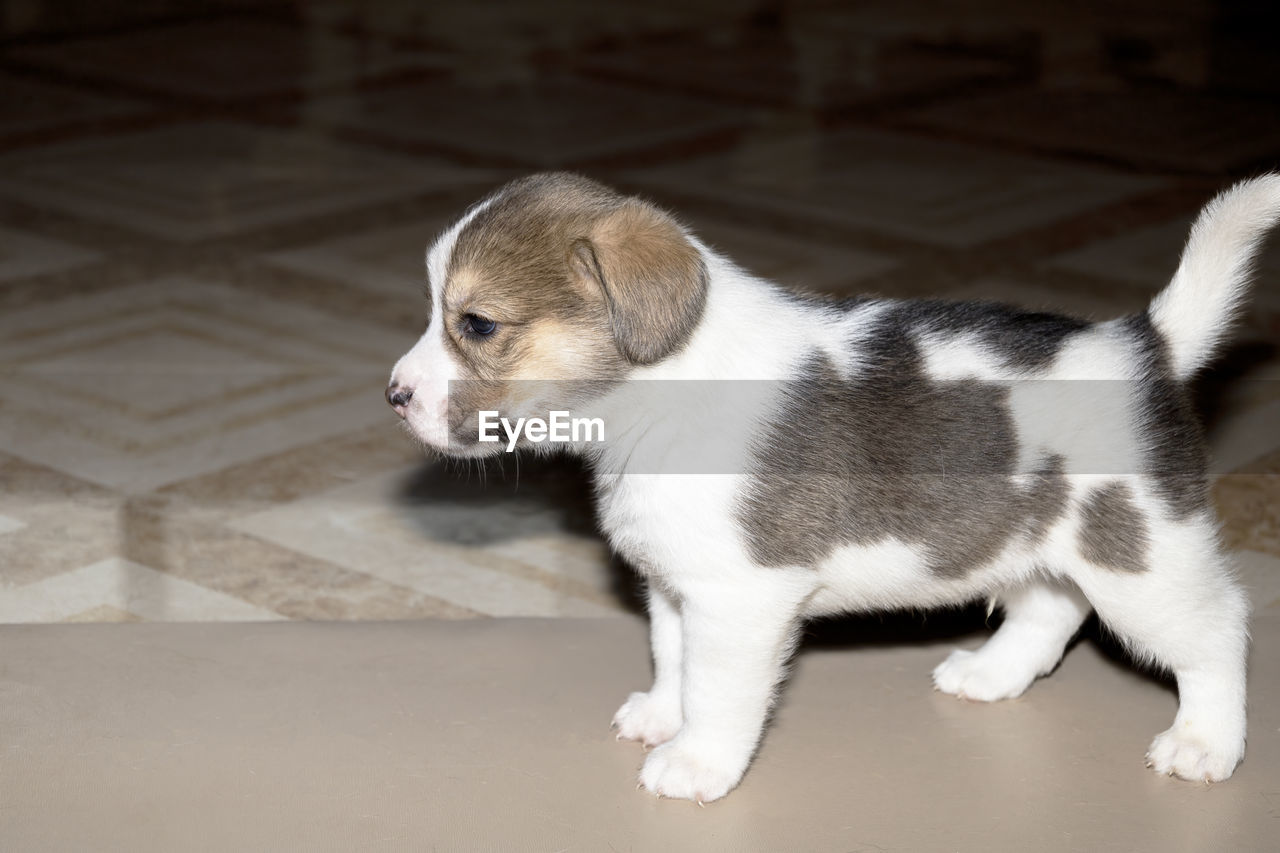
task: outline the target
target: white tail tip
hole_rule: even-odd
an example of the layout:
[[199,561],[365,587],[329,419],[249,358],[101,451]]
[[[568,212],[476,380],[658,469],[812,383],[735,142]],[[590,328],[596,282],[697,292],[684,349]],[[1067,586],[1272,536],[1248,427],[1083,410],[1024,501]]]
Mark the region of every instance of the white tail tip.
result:
[[1223,192],[1207,204],[1194,223],[1179,266],[1170,284],[1155,299],[1149,308],[1152,322],[1168,343],[1174,375],[1185,380],[1207,364],[1237,318],[1248,291],[1254,259],[1268,230],[1280,219],[1280,172],[1240,182]]

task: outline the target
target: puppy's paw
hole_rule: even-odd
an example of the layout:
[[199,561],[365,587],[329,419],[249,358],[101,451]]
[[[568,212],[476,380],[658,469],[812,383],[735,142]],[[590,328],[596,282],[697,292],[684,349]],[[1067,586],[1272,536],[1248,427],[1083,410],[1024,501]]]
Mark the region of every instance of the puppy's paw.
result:
[[1159,773],[1176,776],[1189,781],[1210,782],[1223,781],[1230,777],[1243,757],[1245,745],[1243,736],[1218,734],[1193,724],[1176,723],[1173,727],[1155,737],[1147,754],[1148,766]]
[[1017,667],[1009,667],[1006,661],[993,661],[989,656],[984,658],[981,653],[963,650],[954,650],[932,673],[933,684],[937,690],[960,698],[977,701],[990,702],[1014,698],[1025,692],[1035,678],[1034,674],[1029,675]]
[[678,738],[650,752],[640,773],[640,782],[650,792],[662,797],[691,800],[703,804],[722,798],[739,783],[745,770],[747,761],[733,759],[713,749],[702,748],[696,743]]
[[634,692],[615,714],[612,724],[618,731],[618,738],[640,742],[648,746],[656,746],[670,741],[678,733],[683,721],[678,697],[671,699],[656,697],[649,693]]

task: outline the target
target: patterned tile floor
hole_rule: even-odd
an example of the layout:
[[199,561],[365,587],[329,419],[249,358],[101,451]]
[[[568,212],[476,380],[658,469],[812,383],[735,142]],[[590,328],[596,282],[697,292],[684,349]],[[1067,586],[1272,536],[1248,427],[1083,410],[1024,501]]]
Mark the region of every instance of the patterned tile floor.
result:
[[[420,328],[420,259],[431,237],[485,188],[534,167],[572,167],[669,204],[710,242],[762,275],[819,292],[984,297],[1102,318],[1141,308],[1171,272],[1189,220],[1213,191],[1238,176],[1280,165],[1275,53],[1257,49],[1246,24],[1226,28],[1198,2],[1127,4],[1123,15],[1097,3],[1077,21],[1003,0],[981,0],[981,14],[910,14],[895,4],[788,3],[742,10],[732,3],[542,1],[487,11],[467,2],[296,3],[247,0],[82,5],[73,15],[37,0],[23,0],[0,28],[0,622],[164,620],[366,619],[611,614],[635,607],[633,582],[597,536],[581,469],[563,461],[461,470],[423,461],[380,399],[387,370]],[[1280,251],[1269,251],[1238,343],[1205,383],[1224,531],[1261,606],[1280,606]]]

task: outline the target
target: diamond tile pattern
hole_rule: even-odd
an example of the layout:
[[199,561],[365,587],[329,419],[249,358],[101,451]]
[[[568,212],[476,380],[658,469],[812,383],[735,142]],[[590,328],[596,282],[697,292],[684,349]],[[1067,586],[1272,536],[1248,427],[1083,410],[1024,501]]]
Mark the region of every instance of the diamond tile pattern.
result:
[[[312,114],[327,121],[402,141],[427,143],[466,157],[486,156],[533,167],[555,168],[602,160],[613,160],[675,145],[695,143],[737,129],[744,123],[741,114],[714,104],[671,93],[637,90],[609,83],[557,76],[542,80],[472,84],[429,82],[387,89],[371,95],[345,95],[315,104]],[[471,107],[476,103],[486,104],[482,111]]]
[[728,153],[628,173],[636,183],[696,198],[765,208],[802,221],[856,228],[943,246],[964,247],[999,238],[1158,187],[1157,180],[1025,156],[997,153],[967,145],[859,130],[816,136],[810,133],[765,134]]
[[102,257],[99,253],[60,241],[17,230],[0,227],[0,282],[12,279],[69,269],[90,263]]
[[[1178,220],[1136,230],[1114,238],[1085,246],[1051,258],[1047,262],[1050,266],[1132,284],[1139,288],[1149,289],[1160,286],[1169,280],[1176,269],[1179,256],[1190,230],[1190,220]],[[1280,280],[1280,245],[1273,240],[1262,252],[1255,266],[1255,277],[1259,284],[1252,295],[1255,302],[1273,309],[1280,308],[1280,289],[1271,284]]]
[[796,52],[790,45],[775,38],[753,38],[750,34],[733,41],[710,38],[693,48],[685,39],[661,39],[624,53],[607,47],[584,58],[583,66],[596,73],[676,91],[697,91],[718,99],[775,104],[799,103],[826,113],[971,84],[979,80],[998,80],[1013,73],[1009,63],[1000,59],[874,37],[868,38],[823,27],[830,22],[811,21],[812,28],[796,34],[810,50]]
[[72,124],[84,124],[105,119],[136,115],[149,111],[143,103],[130,98],[105,96],[65,86],[0,72],[0,142],[16,134],[46,131]]
[[231,18],[153,27],[16,49],[11,56],[24,63],[122,84],[146,91],[160,91],[178,96],[232,99],[350,84],[365,77],[440,64],[431,54],[399,48],[384,40],[366,39],[357,41],[340,33],[317,28],[301,29],[260,19]]
[[425,282],[424,264],[425,248],[456,216],[456,209],[430,218],[411,222],[272,253],[268,257],[271,263],[317,276],[379,291],[399,299]]
[[153,236],[181,240],[196,240],[343,210],[448,187],[480,177],[463,170],[338,143],[322,135],[262,129],[228,122],[199,122],[128,134],[79,140],[0,156],[0,194],[85,217],[123,225]]
[[0,317],[0,356],[8,367],[0,381],[5,402],[0,407],[0,448],[93,482],[134,493],[296,445],[382,421],[379,387],[403,343],[381,329],[222,285],[168,277],[81,298],[73,304],[42,304]]
[[[160,0],[113,12],[107,3],[15,6],[0,63],[0,622],[182,620],[385,619],[611,615],[636,607],[635,579],[598,537],[586,471],[566,460],[521,460],[477,469],[428,461],[400,432],[381,397],[389,367],[422,330],[423,251],[483,188],[535,167],[575,168],[667,204],[707,243],[762,276],[817,292],[994,299],[1103,318],[1142,309],[1173,268],[1191,216],[1214,191],[1242,174],[1280,166],[1275,51],[1253,50],[1247,75],[1228,62],[1249,37],[1225,18],[1206,25],[1200,4],[1176,2],[1157,17],[1097,4],[1079,15],[998,0],[920,14],[896,4],[700,4],[542,0],[528,4],[176,3]],[[1210,377],[1216,503],[1259,607],[1280,602],[1280,356],[1280,248],[1259,264],[1259,285],[1235,347]]]
[[1051,92],[1026,89],[931,107],[911,116],[907,121],[916,126],[961,133],[972,138],[1014,142],[1037,150],[1085,153],[1117,161],[1174,169],[1211,172],[1226,168],[1265,164],[1280,147],[1280,116],[1247,98],[1200,100],[1175,91],[1109,92]]

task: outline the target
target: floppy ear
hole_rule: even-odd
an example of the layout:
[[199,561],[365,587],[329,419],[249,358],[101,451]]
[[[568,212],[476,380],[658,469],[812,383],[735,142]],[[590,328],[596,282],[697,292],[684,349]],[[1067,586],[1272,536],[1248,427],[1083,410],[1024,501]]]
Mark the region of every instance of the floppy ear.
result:
[[595,223],[588,238],[577,240],[572,249],[572,260],[576,273],[601,288],[607,305],[614,337],[622,353],[635,364],[651,364],[678,350],[685,343],[702,314],[706,302],[707,272],[702,258],[672,217],[655,207],[635,199],[629,199]]

